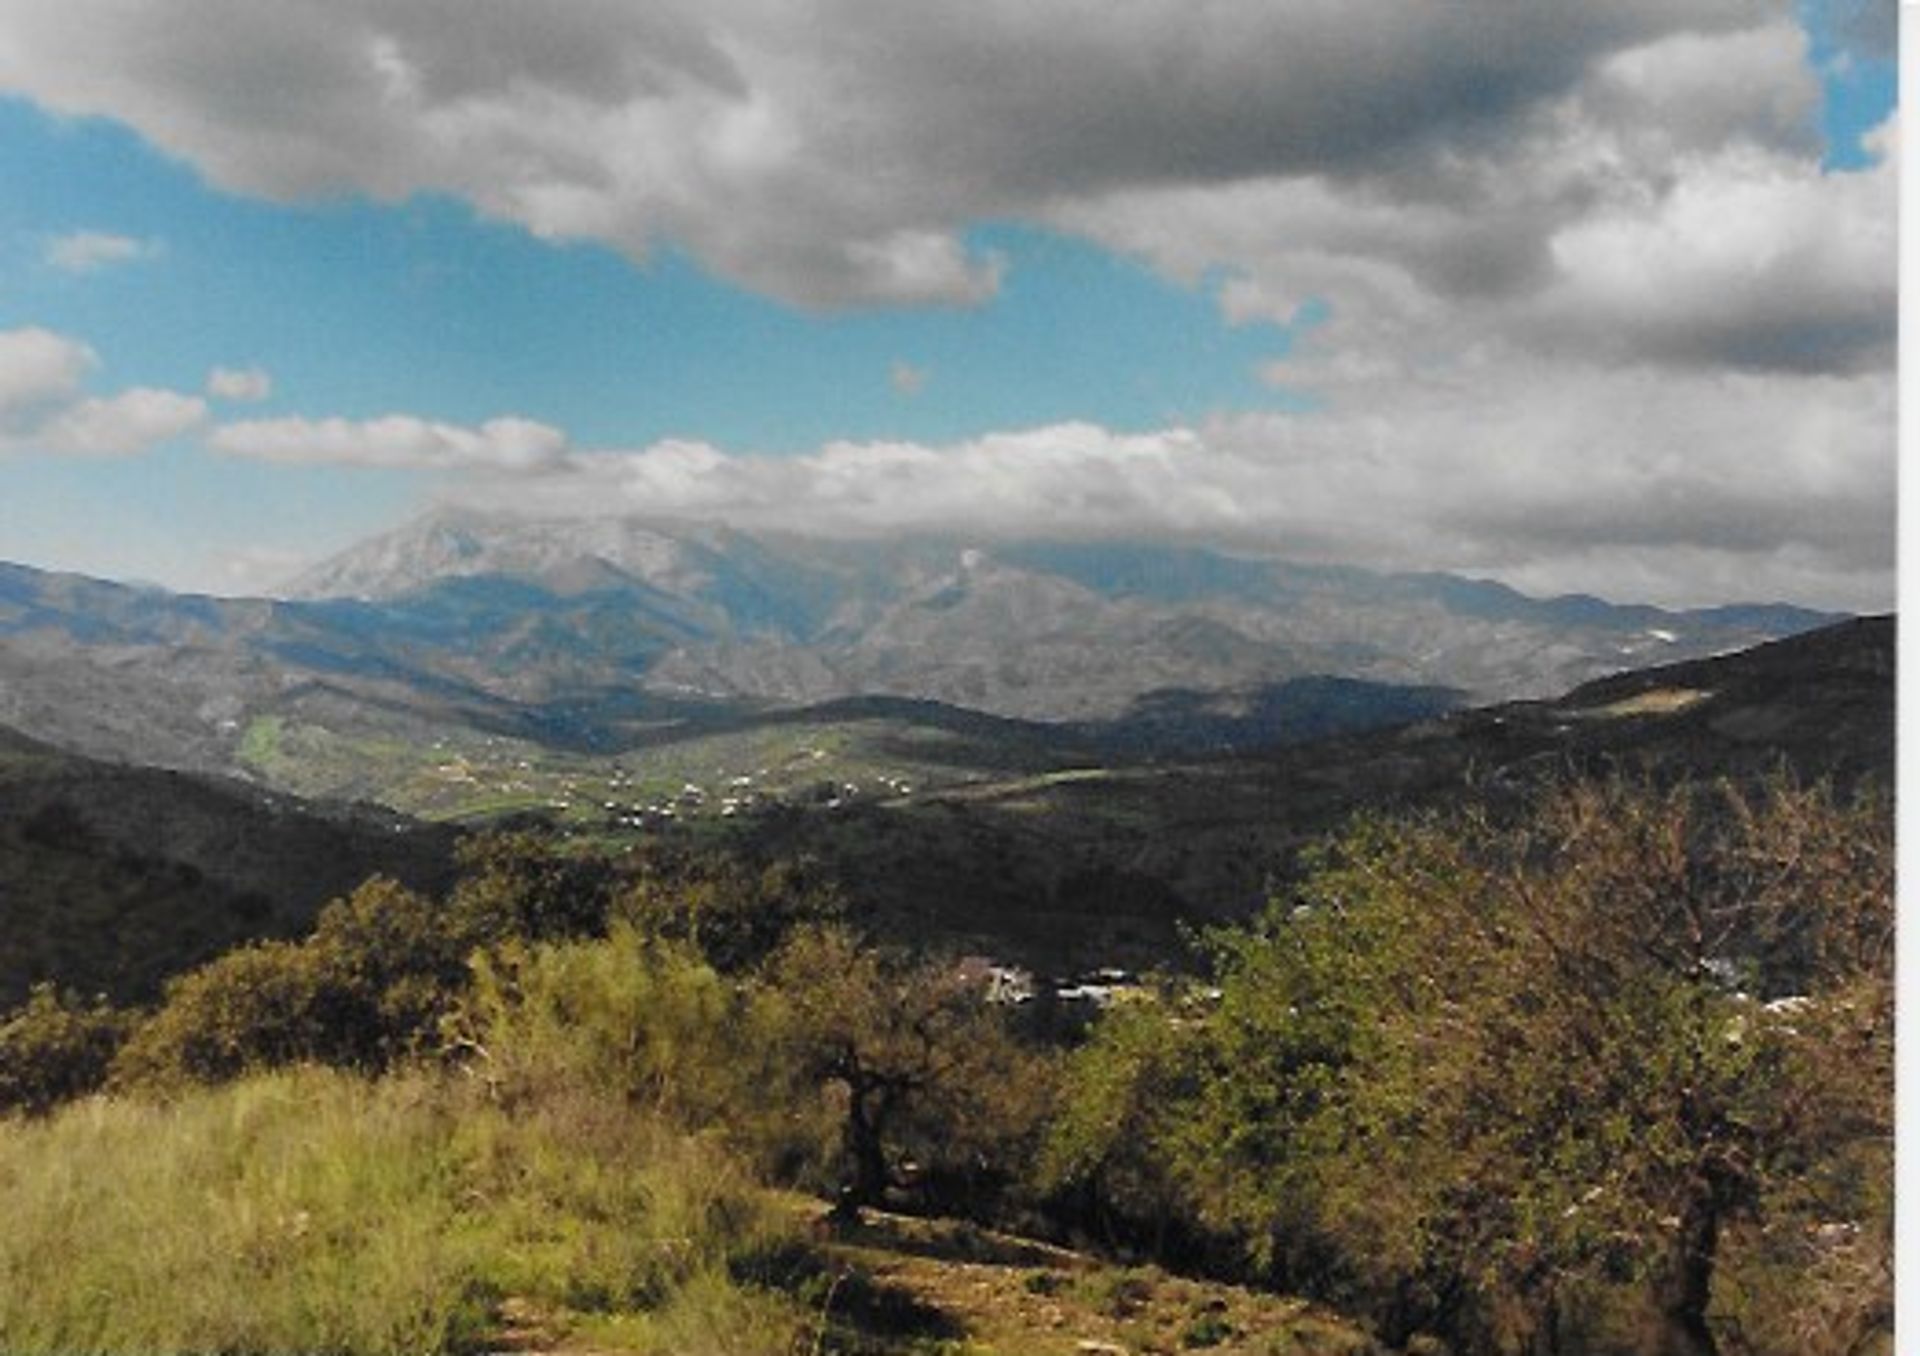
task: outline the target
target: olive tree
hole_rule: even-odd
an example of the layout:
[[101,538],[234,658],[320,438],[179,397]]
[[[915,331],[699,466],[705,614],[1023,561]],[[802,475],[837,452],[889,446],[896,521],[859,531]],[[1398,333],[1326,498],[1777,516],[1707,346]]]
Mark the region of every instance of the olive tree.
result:
[[[1737,1316],[1715,1301],[1729,1237],[1749,1222],[1792,1211],[1795,1229],[1822,1215],[1881,1231],[1891,1103],[1891,834],[1886,806],[1777,782],[1756,793],[1611,782],[1553,787],[1523,815],[1499,819],[1483,812],[1361,823],[1325,852],[1303,886],[1252,927],[1216,938],[1222,998],[1193,1032],[1184,1093],[1154,1117],[1155,1151],[1191,1213],[1240,1239],[1257,1270],[1372,1314],[1391,1341],[1425,1330],[1472,1350],[1550,1350],[1583,1326],[1639,1324],[1625,1345],[1675,1356],[1715,1354]],[[1871,1324],[1879,1302],[1868,1286],[1848,1322]]]

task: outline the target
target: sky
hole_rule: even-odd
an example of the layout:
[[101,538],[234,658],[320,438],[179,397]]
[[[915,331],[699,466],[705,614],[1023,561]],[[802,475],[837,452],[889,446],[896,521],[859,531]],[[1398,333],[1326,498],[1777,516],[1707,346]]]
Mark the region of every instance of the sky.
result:
[[631,513],[820,532],[1153,539],[1385,569],[1451,569],[1523,588],[1688,606],[1753,598],[1868,611],[1894,601],[1897,59],[1894,0],[1447,0],[978,0],[965,6],[907,0],[0,0],[0,559],[223,594],[270,591],[304,566],[442,502],[557,515]]

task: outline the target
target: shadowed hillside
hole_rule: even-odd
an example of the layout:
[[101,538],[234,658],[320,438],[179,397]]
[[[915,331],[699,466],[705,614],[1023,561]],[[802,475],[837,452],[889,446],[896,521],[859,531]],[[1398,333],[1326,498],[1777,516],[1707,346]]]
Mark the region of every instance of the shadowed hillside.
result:
[[1891,786],[1894,756],[1894,619],[1861,619],[1735,654],[1625,674],[1575,689],[1557,701],[1512,703],[1461,711],[1387,730],[1276,747],[1262,753],[1142,766],[1086,766],[1049,775],[992,780],[899,803],[852,805],[835,814],[774,815],[734,831],[762,852],[816,854],[892,927],[941,935],[1059,969],[1115,961],[1147,966],[1180,949],[1179,924],[1243,917],[1264,902],[1272,883],[1296,872],[1300,851],[1357,811],[1440,805],[1478,796],[1500,801],[1550,778],[1609,771],[1667,777],[1754,779],[1785,767],[1802,779],[1834,778],[1844,788],[1864,779]]
[[19,1001],[30,983],[44,980],[125,1000],[150,999],[163,978],[250,938],[294,935],[308,928],[321,905],[379,871],[425,887],[445,883],[453,836],[372,807],[316,806],[213,777],[102,763],[60,751],[0,728],[0,985],[0,1006]]

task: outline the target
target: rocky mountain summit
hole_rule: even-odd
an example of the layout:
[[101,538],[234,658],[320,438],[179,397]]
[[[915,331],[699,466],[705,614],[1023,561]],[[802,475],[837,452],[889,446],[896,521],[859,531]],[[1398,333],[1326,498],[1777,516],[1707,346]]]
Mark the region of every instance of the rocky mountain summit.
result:
[[289,590],[298,599],[357,599],[377,608],[454,597],[476,608],[538,603],[549,644],[572,638],[577,656],[604,656],[611,613],[628,619],[626,664],[644,659],[644,684],[654,690],[793,703],[872,693],[941,700],[1011,716],[1051,720],[1118,715],[1148,692],[1242,688],[1311,674],[1457,687],[1475,701],[1546,695],[1626,667],[1709,655],[1808,629],[1836,618],[1793,607],[1731,607],[1678,612],[1574,596],[1536,600],[1497,583],[1443,574],[1383,574],[1177,546],[1078,542],[975,543],[927,538],[837,541],[644,519],[556,520],[443,510],[350,550],[301,576]]

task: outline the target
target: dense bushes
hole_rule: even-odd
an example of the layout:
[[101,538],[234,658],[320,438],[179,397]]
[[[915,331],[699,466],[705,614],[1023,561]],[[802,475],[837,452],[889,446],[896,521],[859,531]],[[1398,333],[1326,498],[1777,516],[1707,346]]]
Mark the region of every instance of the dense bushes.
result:
[[[1778,1267],[1779,1242],[1832,1224],[1869,1259],[1885,1246],[1891,1115],[1891,841],[1884,805],[1837,805],[1823,793],[1777,784],[1758,797],[1611,784],[1563,787],[1514,823],[1479,816],[1362,824],[1327,851],[1304,886],[1253,927],[1215,938],[1222,995],[1202,1021],[1171,1012],[1106,1022],[1074,1062],[1048,1162],[1060,1182],[1103,1192],[1119,1210],[1188,1219],[1238,1240],[1251,1270],[1368,1314],[1396,1344],[1424,1331],[1464,1350],[1717,1351],[1722,1333],[1781,1328],[1784,1297],[1752,1283],[1756,1268]],[[1838,1262],[1832,1286],[1804,1267],[1793,1305],[1825,1313],[1822,1327],[1774,1350],[1851,1350],[1882,1321],[1885,1292]]]
[[129,1028],[130,1019],[101,1003],[86,1005],[46,984],[34,987],[26,1003],[0,1022],[0,1114],[12,1109],[41,1114],[61,1103],[92,1092],[106,1081],[110,1065]]
[[797,928],[834,923],[844,917],[845,903],[837,890],[803,863],[782,860],[762,867],[726,858],[684,854],[660,854],[643,860],[634,876],[612,899],[611,914],[651,936],[688,943],[722,971],[738,974],[765,961]]
[[468,985],[468,960],[479,948],[595,934],[604,929],[617,875],[605,861],[566,854],[554,843],[531,834],[488,834],[468,840],[460,855],[464,874],[444,903],[377,876],[322,910],[311,934],[299,942],[271,941],[241,947],[171,981],[157,1011],[138,1025],[114,1067],[117,1081],[128,1086],[220,1081],[249,1070],[306,1061],[371,1072],[441,1044],[440,1025]]
[[716,1131],[775,1179],[828,1191],[844,1185],[862,1205],[897,1199],[906,1181],[918,1200],[980,1211],[1021,1178],[1041,1135],[1051,1084],[1051,1061],[1014,1041],[1004,1016],[946,965],[886,955],[836,929],[798,928],[761,969],[746,977],[726,977],[693,945],[618,923],[604,940],[535,944],[510,943],[476,957],[473,983],[447,1031],[467,1070],[504,1106],[551,1104],[583,1089],[614,1095],[692,1128]]
[[470,939],[454,918],[430,900],[381,877],[324,909],[311,936],[302,942],[264,942],[236,949],[170,983],[160,1009],[136,1028],[114,1067],[122,1083],[155,1085],[226,1080],[247,1070],[305,1061],[376,1071],[425,1042],[464,981]]

